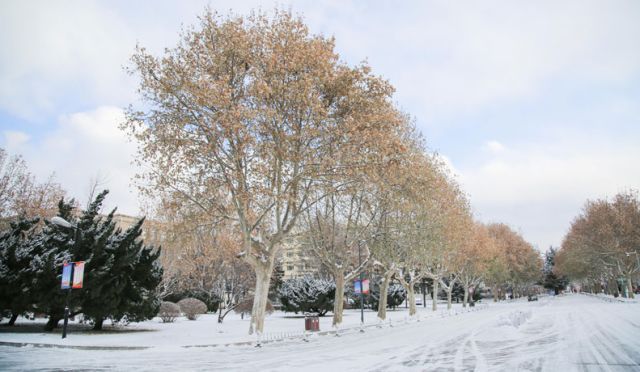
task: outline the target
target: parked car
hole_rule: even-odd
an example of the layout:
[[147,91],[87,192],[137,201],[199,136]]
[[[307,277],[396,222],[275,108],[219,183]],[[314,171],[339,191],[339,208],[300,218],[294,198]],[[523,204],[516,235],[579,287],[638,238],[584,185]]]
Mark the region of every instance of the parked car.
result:
[[418,306],[423,306],[423,299],[418,297],[416,297],[415,300],[415,304]]
[[537,295],[529,295],[528,297],[528,301],[537,301],[538,299]]

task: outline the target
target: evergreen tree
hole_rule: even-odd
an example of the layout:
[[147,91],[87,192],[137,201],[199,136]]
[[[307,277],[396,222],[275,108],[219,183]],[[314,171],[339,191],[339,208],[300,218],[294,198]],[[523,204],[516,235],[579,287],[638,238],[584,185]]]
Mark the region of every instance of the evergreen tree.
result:
[[557,296],[560,290],[565,289],[569,282],[568,278],[566,276],[562,276],[558,277],[554,272],[555,261],[555,257],[557,250],[552,247],[545,253],[544,273],[543,286],[548,289],[552,289]]
[[[72,248],[76,241],[74,229],[65,228],[45,220],[45,225],[41,232],[34,237],[25,249],[25,254],[32,258],[29,269],[25,273],[25,285],[29,288],[34,297],[34,305],[37,311],[48,315],[48,320],[44,330],[51,330],[56,327],[64,315],[65,293],[60,289],[62,268],[64,261],[72,261]],[[66,202],[62,199],[58,204],[58,216],[68,221],[73,221],[72,214],[74,201]]]
[[105,190],[75,219],[71,212],[73,203],[60,202],[58,215],[71,223],[74,228],[65,228],[47,221],[42,233],[31,243],[30,252],[32,259],[30,271],[31,286],[37,295],[36,306],[40,311],[48,314],[49,320],[45,329],[50,330],[56,327],[64,314],[64,303],[67,295],[60,289],[61,270],[64,260],[71,262],[85,261],[83,289],[73,290],[70,297],[70,315],[81,313],[94,322],[94,329],[100,330],[105,319],[135,321],[150,319],[157,313],[160,301],[155,294],[155,289],[162,278],[162,271],[157,260],[161,250],[144,246],[140,238],[143,219],[124,232],[117,228],[113,220],[115,209],[106,216],[100,216],[99,212],[108,192]]
[[95,200],[82,215],[78,223],[79,239],[73,250],[74,261],[85,261],[85,277],[83,289],[75,292],[72,301],[86,317],[92,319],[95,330],[101,330],[105,319],[135,321],[150,319],[156,315],[161,301],[155,296],[155,290],[162,277],[162,270],[156,261],[161,251],[152,247],[145,247],[140,237],[144,220],[142,219],[125,231],[117,228],[113,218],[115,209],[105,217],[99,217],[98,213],[108,192],[104,191],[97,196]]
[[302,278],[291,279],[284,281],[279,291],[280,302],[282,303],[284,311],[289,312],[303,312],[316,313],[323,317],[329,311],[333,309],[333,303],[335,296],[335,283],[327,280],[313,278],[306,276]]
[[[88,273],[85,292],[80,303],[83,314],[94,321],[94,329],[98,330],[102,328],[103,321],[108,318],[117,321],[124,319],[128,321],[140,321],[153,318],[158,312],[160,301],[155,294],[155,290],[162,277],[162,270],[157,262],[160,252],[152,247],[145,247],[140,237],[144,218],[124,232],[118,229],[109,236],[104,247],[96,245],[89,255],[86,268]],[[109,220],[110,228],[103,228],[110,231],[114,224]]]
[[277,262],[275,266],[270,280],[269,293],[268,297],[270,301],[275,302],[278,297],[279,291],[283,283],[284,271],[282,267],[282,262]]
[[458,303],[463,300],[464,296],[464,287],[457,281],[456,281],[452,290],[452,299],[453,299]]
[[[390,283],[387,293],[387,307],[394,309],[405,301],[407,294],[406,289],[401,284],[397,283]],[[372,309],[377,309],[379,304],[380,292],[380,280],[374,280],[370,288],[370,294],[369,303]]]
[[12,314],[8,324],[13,326],[18,316],[31,309],[33,300],[32,293],[26,284],[28,271],[31,262],[31,258],[25,249],[30,244],[29,240],[39,219],[30,219],[20,218],[16,221],[10,223],[9,229],[0,235],[0,309],[5,315]]

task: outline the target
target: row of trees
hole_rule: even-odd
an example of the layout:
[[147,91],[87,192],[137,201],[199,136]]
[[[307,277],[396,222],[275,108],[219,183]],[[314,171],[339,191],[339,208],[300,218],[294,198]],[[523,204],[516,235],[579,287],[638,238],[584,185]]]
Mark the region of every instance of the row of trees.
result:
[[0,310],[3,316],[10,316],[9,324],[13,325],[19,315],[27,313],[39,313],[48,315],[47,331],[55,328],[63,317],[66,295],[60,288],[63,262],[85,261],[85,270],[83,289],[70,292],[69,301],[72,316],[80,313],[94,324],[94,329],[101,329],[105,318],[114,321],[139,321],[153,318],[157,313],[159,302],[155,291],[162,277],[162,270],[157,261],[160,254],[159,249],[144,245],[141,238],[143,219],[124,231],[118,228],[113,220],[115,210],[105,216],[98,214],[108,191],[103,191],[83,212],[77,212],[74,201],[59,201],[56,215],[76,226],[69,229],[53,223],[48,219],[19,217],[11,218],[10,227],[0,235]]
[[[467,288],[484,281],[497,289],[506,285],[520,292],[540,274],[541,260],[532,247],[505,225],[484,226],[473,221],[466,198],[436,155],[429,154],[407,115],[396,109],[392,101],[393,86],[373,74],[366,62],[352,68],[339,60],[332,39],[310,34],[303,22],[289,13],[277,11],[270,16],[260,13],[245,17],[222,17],[209,11],[201,17],[199,26],[185,31],[178,45],[156,58],[140,46],[132,59],[131,73],[140,77],[139,90],[145,109],[130,108],[123,128],[140,144],[138,160],[144,166],[139,185],[143,193],[156,202],[165,217],[187,227],[191,239],[229,239],[229,247],[238,247],[234,254],[253,270],[253,304],[250,331],[264,331],[264,317],[273,269],[286,244],[300,244],[319,261],[335,281],[334,326],[341,324],[345,283],[355,278],[366,266],[382,277],[378,317],[385,319],[388,285],[395,278],[407,288],[412,314],[416,312],[413,287],[424,275],[441,285],[450,291],[457,280]],[[231,254],[219,254],[221,265],[232,266]],[[225,243],[221,240],[210,246],[224,251]],[[205,258],[202,263],[208,266],[215,261]],[[189,246],[207,248],[194,241]]]
[[621,291],[631,297],[635,296],[633,290],[636,285],[640,271],[640,200],[636,191],[629,191],[617,194],[611,199],[600,199],[593,201],[587,201],[581,213],[574,220],[569,231],[563,241],[561,249],[557,253],[555,259],[555,269],[558,275],[566,275],[573,281],[598,294],[604,289],[609,293],[618,295]]

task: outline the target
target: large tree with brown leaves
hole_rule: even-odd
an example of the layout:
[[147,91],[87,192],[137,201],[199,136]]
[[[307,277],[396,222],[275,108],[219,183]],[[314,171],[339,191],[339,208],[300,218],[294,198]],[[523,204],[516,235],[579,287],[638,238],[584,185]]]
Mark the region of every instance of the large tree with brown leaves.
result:
[[239,255],[250,264],[257,276],[250,331],[263,332],[269,279],[284,238],[292,232],[305,209],[324,198],[318,187],[340,188],[349,181],[329,182],[335,174],[347,174],[363,167],[370,161],[386,162],[393,157],[372,149],[393,144],[402,121],[390,103],[392,88],[388,83],[372,75],[366,64],[353,68],[340,63],[332,40],[311,34],[302,21],[289,13],[276,11],[272,16],[257,13],[247,17],[223,17],[208,11],[201,17],[199,25],[184,32],[178,45],[158,58],[140,47],[134,55],[131,72],[140,76],[139,92],[144,102],[144,109],[130,108],[124,128],[140,143],[140,159],[148,171],[140,175],[142,189],[153,196],[169,193],[202,209],[209,220],[231,220],[240,236],[242,249]]

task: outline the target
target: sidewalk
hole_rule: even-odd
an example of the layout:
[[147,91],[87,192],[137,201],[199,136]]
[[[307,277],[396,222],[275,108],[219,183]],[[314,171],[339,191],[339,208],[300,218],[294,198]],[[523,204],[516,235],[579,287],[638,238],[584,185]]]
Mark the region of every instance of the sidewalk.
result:
[[157,319],[140,323],[133,323],[127,326],[117,326],[105,325],[104,331],[92,331],[89,326],[71,322],[67,339],[61,339],[61,330],[51,333],[46,333],[41,330],[45,320],[34,321],[19,319],[15,327],[0,326],[0,345],[19,347],[64,348],[87,350],[137,350],[153,348],[174,347],[184,348],[246,346],[293,340],[303,340],[308,338],[355,333],[373,327],[398,327],[414,323],[421,320],[462,315],[467,312],[479,311],[487,307],[487,304],[479,304],[473,308],[462,308],[460,304],[455,304],[450,312],[446,310],[446,304],[439,304],[439,311],[433,312],[428,308],[418,308],[417,316],[409,318],[408,309],[402,308],[387,311],[387,320],[381,323],[377,317],[377,313],[368,309],[364,311],[365,320],[364,327],[360,323],[360,310],[345,310],[342,327],[335,329],[331,326],[332,316],[320,317],[320,332],[312,333],[304,331],[304,316],[287,313],[275,312],[264,321],[266,331],[259,340],[256,335],[248,335],[249,323],[248,317],[242,320],[238,314],[228,314],[223,324],[217,323],[217,314],[205,314],[193,322],[180,317],[175,323],[162,323]]

